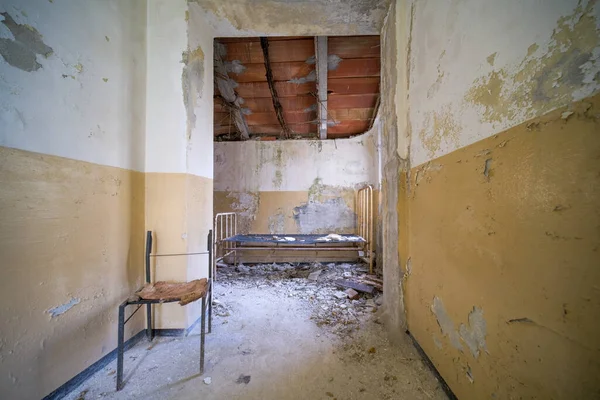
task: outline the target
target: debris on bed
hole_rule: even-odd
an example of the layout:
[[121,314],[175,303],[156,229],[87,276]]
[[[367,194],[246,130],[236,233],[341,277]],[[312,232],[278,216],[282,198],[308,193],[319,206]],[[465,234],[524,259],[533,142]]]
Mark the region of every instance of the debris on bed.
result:
[[292,242],[296,241],[296,239],[292,237],[278,237],[280,236],[273,235],[273,239],[279,242]]
[[357,236],[343,236],[338,234],[332,233],[326,236],[320,237],[316,239],[316,241],[323,242],[329,242],[333,241],[338,242],[344,242],[349,241],[351,242],[360,241],[364,240],[361,237]]
[[[231,286],[237,288],[252,287],[267,288],[278,291],[284,296],[297,297],[306,302],[312,310],[311,320],[331,334],[342,335],[360,329],[360,325],[368,319],[375,318],[375,313],[382,302],[382,281],[378,277],[368,274],[361,264],[347,263],[330,263],[324,264],[317,262],[313,263],[283,263],[261,264],[219,267],[218,279],[215,285]],[[348,287],[339,284],[340,280],[347,283]],[[220,311],[227,313],[220,305]],[[364,290],[356,290],[356,286]]]

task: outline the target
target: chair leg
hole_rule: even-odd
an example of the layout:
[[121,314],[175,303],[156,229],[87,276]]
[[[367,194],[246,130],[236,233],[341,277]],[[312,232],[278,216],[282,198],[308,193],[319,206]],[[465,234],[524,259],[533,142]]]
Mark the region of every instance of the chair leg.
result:
[[205,295],[202,299],[202,307],[201,324],[200,347],[200,374],[201,376],[204,372],[205,348],[205,337],[206,319],[205,321],[206,315],[206,308],[207,296]]
[[152,318],[152,305],[148,303],[146,308],[147,314],[147,323],[146,334],[148,341],[152,341],[153,339]]
[[211,284],[209,293],[208,310],[208,333],[212,333],[212,322],[213,302],[213,286],[211,282]]
[[123,385],[123,370],[124,348],[124,329],[125,321],[124,316],[125,308],[127,304],[125,302],[119,306],[118,327],[118,346],[117,369],[117,377],[116,390],[118,391],[122,389]]

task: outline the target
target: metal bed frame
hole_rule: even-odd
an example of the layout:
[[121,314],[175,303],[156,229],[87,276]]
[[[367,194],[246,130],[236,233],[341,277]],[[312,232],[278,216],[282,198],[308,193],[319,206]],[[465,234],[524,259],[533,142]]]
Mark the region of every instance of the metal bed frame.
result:
[[[150,262],[150,257],[157,257],[208,254],[209,258],[209,274],[205,293],[202,297],[201,325],[200,340],[200,375],[204,374],[206,319],[207,307],[208,309],[208,333],[212,332],[212,267],[211,269],[213,252],[212,243],[212,230],[208,233],[207,252],[168,254],[151,254],[152,246],[152,232],[147,230],[146,241],[145,266],[145,277],[146,283],[151,283]],[[142,299],[137,296],[133,296],[124,301],[119,307],[118,330],[117,382],[116,387],[117,392],[123,388],[124,335],[124,329],[125,325],[143,305],[146,305],[146,334],[148,341],[153,341],[154,331],[152,327],[152,304],[158,304],[179,301],[178,299],[169,301],[159,300],[148,300]],[[137,307],[125,320],[125,308],[129,305],[137,305]]]
[[[219,213],[215,215],[214,223],[212,277],[216,278],[216,264],[229,256],[233,256],[235,266],[239,258],[236,252],[250,250],[270,250],[313,251],[350,251],[355,249],[359,251],[359,259],[369,265],[369,272],[373,274],[373,263],[375,255],[373,249],[373,187],[369,185],[357,191],[356,201],[357,211],[357,226],[358,236],[364,239],[363,241],[345,242],[329,242],[342,245],[324,247],[318,246],[328,242],[305,244],[301,244],[297,242],[277,242],[272,246],[259,245],[255,246],[239,245],[237,241],[227,240],[237,235],[237,214],[233,212]],[[278,236],[302,236],[281,234]]]

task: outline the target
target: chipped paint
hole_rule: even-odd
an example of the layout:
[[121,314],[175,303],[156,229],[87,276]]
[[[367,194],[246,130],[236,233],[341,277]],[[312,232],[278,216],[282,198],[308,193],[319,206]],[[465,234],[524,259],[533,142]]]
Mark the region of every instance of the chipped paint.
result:
[[596,1],[589,1],[584,8],[581,1],[572,14],[559,19],[546,52],[536,57],[538,45],[533,43],[528,49],[526,57],[516,66],[511,65],[491,72],[486,76],[476,80],[466,96],[467,101],[483,108],[484,120],[490,122],[506,122],[516,118],[529,119],[555,108],[590,95],[600,89],[600,82],[595,78],[600,71],[600,48],[596,17],[593,12]]
[[55,307],[48,310],[47,311],[51,316],[51,318],[55,318],[65,313],[81,302],[81,299],[77,298],[71,298],[69,302],[63,304]]
[[463,348],[461,343],[459,334],[455,328],[455,324],[454,323],[447,312],[441,299],[436,296],[433,300],[431,308],[432,313],[436,316],[437,321],[443,335],[449,338],[450,343],[454,348],[462,351]]
[[270,234],[282,234],[286,233],[285,230],[285,216],[284,212],[282,208],[278,208],[275,214],[269,216],[268,221],[268,228]]
[[354,212],[346,203],[342,197],[327,199],[322,202],[318,201],[310,201],[300,206],[294,208],[294,212],[293,217],[295,221],[299,232],[303,234],[320,233],[342,233],[353,232],[355,227],[356,216]]
[[444,146],[452,145],[458,147],[461,127],[455,119],[450,107],[444,107],[439,111],[432,111],[425,116],[424,122],[424,126],[419,132],[419,137],[423,146],[427,149],[429,157],[433,158],[438,151]]
[[43,67],[37,60],[37,54],[47,58],[53,54],[53,49],[44,43],[42,36],[36,29],[29,25],[16,23],[10,14],[6,12],[0,13],[3,18],[1,22],[12,33],[13,39],[7,38],[0,38],[0,54],[8,64],[27,72],[33,72]]
[[238,215],[238,233],[249,233],[251,230],[252,224],[256,217],[259,205],[260,199],[259,193],[243,192],[232,192],[227,195],[227,197],[233,199],[233,200],[230,206],[232,211],[236,212]]
[[[505,21],[501,18],[485,26],[470,26],[469,21],[482,18],[490,12],[477,8],[474,0],[452,0],[435,7],[432,2],[421,2],[416,5],[416,19],[412,58],[410,62],[409,98],[411,99],[410,118],[411,129],[419,134],[412,137],[410,156],[412,165],[416,166],[513,126],[594,94],[600,91],[600,7],[598,1],[570,0],[548,6],[542,15],[532,4],[510,0],[506,9],[514,10],[513,19]],[[442,113],[449,116],[459,128],[459,135],[453,138],[451,129],[439,139],[433,129],[435,113],[440,120]],[[448,41],[431,42],[430,37],[447,37]],[[514,29],[506,30],[507,23],[514,24]],[[466,58],[473,61],[465,64]]]
[[460,336],[471,352],[474,357],[478,358],[480,350],[487,351],[486,343],[487,325],[483,315],[483,310],[478,307],[474,307],[472,311],[469,313],[468,320],[468,326],[461,324],[459,328]]

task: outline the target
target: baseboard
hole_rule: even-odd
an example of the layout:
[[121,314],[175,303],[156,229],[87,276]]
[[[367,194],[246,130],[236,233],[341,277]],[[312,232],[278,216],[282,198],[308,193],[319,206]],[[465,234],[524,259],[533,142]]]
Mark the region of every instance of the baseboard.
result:
[[[94,374],[106,366],[117,357],[117,350],[116,348],[90,366],[74,377],[48,395],[43,398],[43,400],[50,400],[61,399],[70,393]],[[124,349],[128,350],[140,341],[146,335],[146,330],[143,329],[124,343]]]
[[425,363],[434,374],[440,383],[443,390],[446,394],[450,400],[458,400],[456,396],[452,391],[432,362],[422,348],[418,342],[407,329],[406,333],[411,339]]
[[179,328],[155,329],[153,331],[155,336],[166,337],[177,337],[188,336],[192,330],[196,327],[201,320],[201,317],[198,317],[187,329]]

